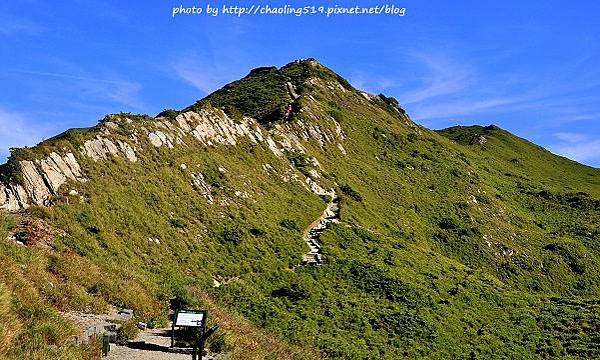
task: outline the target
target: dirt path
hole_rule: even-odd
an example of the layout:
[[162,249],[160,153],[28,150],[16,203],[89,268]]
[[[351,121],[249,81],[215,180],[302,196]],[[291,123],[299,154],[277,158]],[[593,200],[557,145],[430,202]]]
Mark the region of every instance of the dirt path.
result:
[[[171,343],[170,332],[171,328],[163,328],[161,329],[149,329],[141,331],[137,339],[128,346],[122,346],[111,344],[111,349],[107,357],[103,358],[110,360],[187,360],[191,359],[191,354],[168,352]],[[213,359],[213,357],[204,356],[202,360]]]

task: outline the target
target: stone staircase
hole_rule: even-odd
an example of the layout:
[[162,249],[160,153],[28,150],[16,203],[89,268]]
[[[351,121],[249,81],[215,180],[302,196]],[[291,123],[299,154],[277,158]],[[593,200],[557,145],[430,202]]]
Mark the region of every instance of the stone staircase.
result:
[[306,265],[319,265],[323,263],[323,257],[321,251],[321,247],[318,241],[321,235],[326,229],[329,224],[335,222],[339,222],[339,211],[340,213],[339,197],[332,191],[328,205],[321,216],[310,226],[305,233],[304,240],[309,247],[310,251],[304,255],[303,264]]

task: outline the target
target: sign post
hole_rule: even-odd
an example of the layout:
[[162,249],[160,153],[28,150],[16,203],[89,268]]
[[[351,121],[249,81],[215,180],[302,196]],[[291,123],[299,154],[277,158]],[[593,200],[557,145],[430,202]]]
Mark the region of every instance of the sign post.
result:
[[204,349],[205,341],[218,330],[219,326],[214,326],[207,330],[206,327],[208,314],[208,310],[196,310],[180,309],[175,312],[172,325],[171,346],[172,349],[174,347],[175,337],[175,327],[188,327],[199,328],[201,329],[199,337],[193,341],[192,360],[198,360],[198,354],[200,354],[199,359],[201,360]]
[[175,329],[177,327],[192,327],[201,328],[201,333],[204,334],[206,326],[206,321],[208,314],[208,310],[198,310],[178,309],[175,314],[172,325],[171,347],[174,347]]
[[199,352],[200,356],[200,360],[202,360],[202,358],[204,350],[205,341],[215,332],[219,329],[219,326],[215,325],[203,333],[199,338],[195,344],[192,356],[192,360],[198,360],[197,355]]

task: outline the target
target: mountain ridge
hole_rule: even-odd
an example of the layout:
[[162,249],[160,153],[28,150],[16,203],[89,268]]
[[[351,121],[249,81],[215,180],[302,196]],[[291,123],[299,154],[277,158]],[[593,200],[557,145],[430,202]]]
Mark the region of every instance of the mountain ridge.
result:
[[[600,293],[600,171],[558,157],[497,127],[453,128],[435,132],[413,123],[395,99],[356,90],[333,72],[311,59],[276,68],[262,67],[182,110],[165,110],[156,117],[127,114],[109,115],[94,128],[68,131],[33,148],[16,150],[3,168],[3,191],[14,213],[0,213],[0,258],[9,270],[0,279],[8,308],[14,308],[20,327],[16,332],[30,348],[16,346],[7,350],[15,359],[29,351],[51,358],[45,344],[56,344],[61,354],[81,352],[65,342],[66,325],[58,321],[57,309],[103,312],[108,305],[133,308],[139,319],[155,325],[165,324],[167,299],[201,307],[204,301],[193,295],[201,291],[219,306],[238,313],[258,327],[292,344],[307,343],[321,351],[321,358],[411,358],[568,357],[585,358],[600,355],[593,336],[600,330],[595,299]],[[306,245],[303,232],[322,214],[332,190],[339,196],[336,218],[319,236],[321,266],[299,266],[312,244]],[[38,322],[45,325],[52,341],[37,333]],[[255,349],[257,359],[268,358],[269,349]],[[31,309],[57,317],[29,316]],[[235,334],[227,333],[229,345],[235,349]],[[569,336],[560,326],[569,323]],[[285,110],[291,103],[293,112],[287,116]]]

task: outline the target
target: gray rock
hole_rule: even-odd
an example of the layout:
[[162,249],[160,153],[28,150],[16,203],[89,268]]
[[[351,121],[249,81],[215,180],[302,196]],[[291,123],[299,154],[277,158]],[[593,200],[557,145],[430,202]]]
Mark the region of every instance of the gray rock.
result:
[[10,188],[11,188],[14,195],[16,205],[16,209],[24,208],[25,209],[29,207],[28,202],[28,196],[27,192],[24,187],[19,184],[15,184],[17,185],[11,185]]
[[93,140],[89,140],[84,143],[84,150],[86,155],[91,158],[95,161],[102,160],[107,160],[106,154],[106,150],[104,148],[104,142],[100,139],[95,139]]
[[119,147],[126,157],[130,162],[137,162],[138,160],[134,150],[128,143],[120,141],[117,141]]
[[40,174],[32,161],[25,160],[19,162],[25,184],[24,185],[26,191],[33,203],[39,206],[44,206],[52,194],[46,185],[43,178]]
[[84,151],[87,156],[91,158],[95,161],[97,161],[101,159],[105,160],[106,158],[105,152],[103,148],[103,143],[101,140],[95,139],[93,140],[89,140],[84,143]]
[[84,153],[95,161],[108,159],[107,154],[118,155],[118,149],[116,145],[111,141],[105,138],[98,136],[95,139],[89,140],[84,143]]
[[291,97],[295,100],[299,98],[300,96],[296,93],[295,88],[291,82],[287,82],[286,85],[290,94]]
[[108,121],[110,122],[106,122],[104,125],[109,128],[114,129],[116,129],[120,126],[113,122]]
[[130,320],[132,319],[134,315],[134,311],[131,309],[121,309],[119,312],[119,314],[123,319]]
[[119,151],[116,145],[111,141],[105,138],[103,139],[104,145],[104,146],[107,152],[114,156],[117,156],[119,152]]
[[192,132],[191,131],[192,129],[187,122],[187,121],[185,117],[186,116],[180,115],[176,117],[176,120],[180,128],[186,133]]
[[81,171],[81,169],[73,154],[71,153],[67,153],[64,158],[65,163],[68,165],[71,171],[76,178],[78,178],[82,176]]
[[36,161],[40,165],[43,178],[44,178],[46,183],[49,187],[49,189],[52,195],[58,194],[58,190],[60,186],[66,182],[67,178],[60,169],[50,157],[46,159]]
[[211,194],[211,187],[204,181],[204,177],[201,173],[195,174],[192,173],[191,175],[193,179],[192,184],[193,182],[194,187],[207,199],[210,204],[212,204],[214,199],[213,198]]
[[[57,153],[53,152],[51,154],[50,152],[49,160],[51,159],[59,170],[59,171],[63,173],[66,178],[73,180],[77,180],[77,176],[72,170],[66,161],[60,156]],[[78,166],[77,164],[77,168],[79,168]]]
[[156,133],[152,132],[148,134],[149,139],[152,145],[156,147],[161,147],[163,144],[162,140],[160,138]]
[[6,191],[6,187],[2,184],[0,184],[0,207],[5,204],[8,200],[8,197]]
[[[165,132],[157,130],[148,134],[150,141],[155,147],[160,147],[164,145],[171,149],[174,147],[173,142],[178,143],[182,143],[182,141],[174,136],[169,132]],[[158,122],[161,124],[165,124]]]

